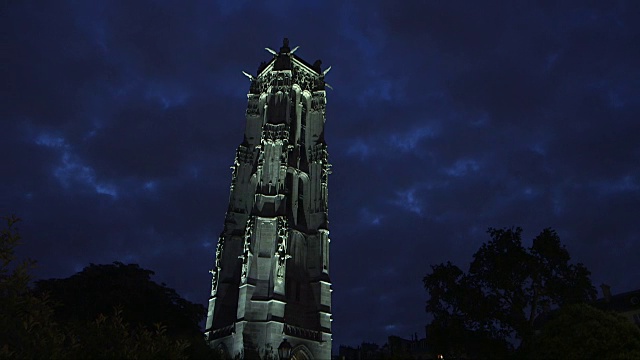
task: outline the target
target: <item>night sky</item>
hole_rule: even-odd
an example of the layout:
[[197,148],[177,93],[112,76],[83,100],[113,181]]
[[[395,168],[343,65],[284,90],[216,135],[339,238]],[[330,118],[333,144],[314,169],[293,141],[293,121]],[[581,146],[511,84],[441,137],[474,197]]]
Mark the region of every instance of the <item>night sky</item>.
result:
[[640,288],[640,1],[238,1],[228,1],[4,1],[1,6],[2,60],[0,214],[18,214],[24,242],[18,254],[38,261],[35,278],[68,277],[89,264],[138,263],[190,301],[206,304],[217,238],[223,227],[235,150],[243,138],[248,80],[241,71],[254,74],[260,62],[272,59],[265,46],[277,50],[287,36],[297,55],[311,63],[318,59],[332,68],[325,79],[335,90],[327,90],[326,138],[333,172],[329,179],[334,346],[385,341],[388,335],[424,337],[426,293],[421,280],[433,264],[451,261],[466,270],[472,255],[488,238],[487,227],[522,226],[526,246],[545,227],[555,228],[575,261],[590,268],[594,284],[609,283],[614,294]]

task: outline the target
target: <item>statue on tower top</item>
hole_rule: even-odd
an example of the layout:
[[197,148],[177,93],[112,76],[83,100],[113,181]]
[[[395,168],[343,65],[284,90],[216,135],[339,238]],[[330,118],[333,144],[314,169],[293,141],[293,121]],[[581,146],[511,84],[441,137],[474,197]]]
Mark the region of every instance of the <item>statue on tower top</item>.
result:
[[284,38],[283,41],[283,45],[280,49],[280,53],[289,53],[291,50],[289,46],[289,40],[288,38]]

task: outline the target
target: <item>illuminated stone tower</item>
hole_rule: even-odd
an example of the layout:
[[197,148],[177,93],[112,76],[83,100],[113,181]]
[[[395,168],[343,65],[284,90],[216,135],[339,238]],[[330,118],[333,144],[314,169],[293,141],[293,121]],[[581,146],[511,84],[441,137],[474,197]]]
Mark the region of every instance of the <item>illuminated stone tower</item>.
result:
[[322,71],[318,60],[312,65],[293,54],[298,48],[291,49],[285,38],[279,53],[268,48],[274,59],[260,65],[256,77],[245,73],[251,82],[246,113],[246,128],[243,141],[237,149],[233,166],[229,205],[217,247],[205,333],[210,346],[232,356],[240,354],[246,358],[278,356],[278,348],[284,341],[292,347],[292,359],[331,359],[331,284],[329,274],[329,235],[327,213],[327,181],[331,166],[328,162],[324,131],[326,98],[324,76],[329,70]]

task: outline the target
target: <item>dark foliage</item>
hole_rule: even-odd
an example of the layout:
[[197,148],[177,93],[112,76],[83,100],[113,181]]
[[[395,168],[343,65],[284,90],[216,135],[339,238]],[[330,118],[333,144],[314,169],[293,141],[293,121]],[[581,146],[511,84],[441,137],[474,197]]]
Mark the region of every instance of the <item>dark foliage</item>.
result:
[[188,350],[189,355],[200,357],[208,354],[209,349],[205,343],[199,324],[206,314],[206,310],[201,304],[194,304],[182,298],[172,289],[151,281],[152,271],[140,268],[137,264],[125,264],[117,262],[107,265],[90,265],[77,274],[65,279],[40,280],[35,283],[35,294],[46,295],[57,305],[55,309],[55,318],[59,323],[80,324],[95,320],[102,314],[112,314],[115,308],[119,309],[124,322],[150,330],[154,329],[158,323],[166,330],[166,335],[177,340],[187,340],[191,345]]
[[0,358],[26,358],[65,357],[71,353],[63,346],[67,338],[60,328],[52,319],[53,312],[47,299],[34,296],[29,292],[28,284],[30,280],[29,272],[35,263],[30,259],[16,264],[15,249],[21,239],[16,225],[20,220],[14,216],[2,217],[6,222],[6,227],[0,231],[0,257],[2,261],[0,268]]
[[574,304],[554,312],[542,329],[533,336],[531,346],[521,354],[531,359],[640,359],[640,329],[627,319],[616,313],[602,311],[585,304]]
[[135,265],[120,264],[100,266],[92,265],[82,272],[67,279],[39,281],[37,291],[31,290],[28,285],[31,279],[30,271],[35,262],[31,260],[16,262],[15,249],[22,239],[15,225],[20,221],[14,216],[1,218],[7,221],[7,226],[0,231],[0,344],[0,358],[51,359],[151,359],[164,358],[179,359],[194,358],[198,359],[217,358],[204,342],[197,324],[204,315],[204,309],[183,299],[173,290],[163,285],[157,285],[150,280],[151,271],[142,269]]
[[480,358],[493,358],[506,356],[513,350],[511,345],[515,339],[525,344],[532,337],[535,319],[543,312],[553,307],[594,300],[596,292],[589,278],[590,272],[581,264],[571,264],[569,254],[554,230],[545,229],[535,238],[530,248],[522,247],[521,229],[491,229],[487,231],[492,238],[475,253],[467,273],[450,263],[432,266],[432,272],[424,277],[424,285],[430,296],[425,309],[435,317],[429,328],[428,342],[438,352],[458,357],[471,355]]

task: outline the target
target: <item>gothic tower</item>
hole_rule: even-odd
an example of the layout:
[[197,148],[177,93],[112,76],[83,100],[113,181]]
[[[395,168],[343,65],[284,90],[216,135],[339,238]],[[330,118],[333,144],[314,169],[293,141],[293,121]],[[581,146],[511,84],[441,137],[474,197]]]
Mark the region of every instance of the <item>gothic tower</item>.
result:
[[210,346],[233,357],[238,354],[246,358],[278,356],[278,347],[287,343],[292,348],[291,359],[329,359],[331,355],[331,284],[329,274],[329,235],[327,213],[327,181],[331,166],[328,162],[324,131],[326,98],[324,76],[330,68],[322,72],[320,60],[311,65],[294,54],[298,47],[291,49],[285,38],[279,53],[267,48],[274,58],[260,65],[256,76],[245,74],[251,80],[246,113],[246,128],[243,141],[237,149],[233,166],[229,205],[217,246],[205,334]]

